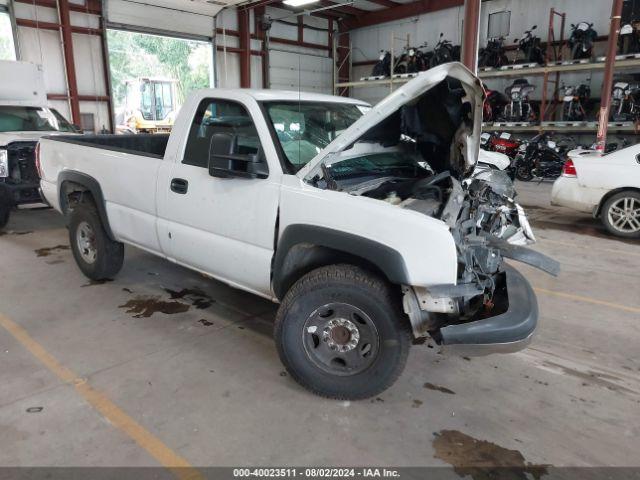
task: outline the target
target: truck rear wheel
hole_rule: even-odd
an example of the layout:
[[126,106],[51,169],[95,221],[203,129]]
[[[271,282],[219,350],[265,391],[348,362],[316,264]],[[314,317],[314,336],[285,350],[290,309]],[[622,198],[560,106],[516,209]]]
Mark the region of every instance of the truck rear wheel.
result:
[[274,336],[281,360],[293,379],[305,388],[318,395],[338,399],[356,400],[375,396],[391,386],[404,370],[411,342],[411,330],[409,322],[402,310],[399,292],[395,292],[387,282],[364,269],[349,265],[335,265],[316,269],[303,277],[287,292],[276,317]]
[[120,271],[124,258],[124,247],[122,243],[111,240],[105,231],[99,216],[94,206],[87,203],[82,203],[72,209],[70,216],[69,229],[70,243],[74,258],[81,271],[89,278],[93,280],[104,280],[112,277]]

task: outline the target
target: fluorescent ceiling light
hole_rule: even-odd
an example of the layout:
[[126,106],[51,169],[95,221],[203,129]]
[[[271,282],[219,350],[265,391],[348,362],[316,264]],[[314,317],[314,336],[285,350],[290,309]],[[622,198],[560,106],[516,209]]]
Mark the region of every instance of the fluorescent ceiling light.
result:
[[290,6],[297,7],[317,2],[320,0],[284,0],[283,3]]

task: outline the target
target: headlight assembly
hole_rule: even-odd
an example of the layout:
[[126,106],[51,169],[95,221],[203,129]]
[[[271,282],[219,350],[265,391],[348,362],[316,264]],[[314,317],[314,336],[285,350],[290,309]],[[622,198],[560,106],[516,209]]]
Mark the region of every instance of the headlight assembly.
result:
[[0,148],[0,178],[4,178],[9,176],[9,172],[8,153],[6,149],[4,149]]

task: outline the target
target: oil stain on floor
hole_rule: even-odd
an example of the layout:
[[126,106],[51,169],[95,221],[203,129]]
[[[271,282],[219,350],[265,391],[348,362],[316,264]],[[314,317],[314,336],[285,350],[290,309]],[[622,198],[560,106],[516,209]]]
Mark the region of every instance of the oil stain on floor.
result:
[[433,447],[435,451],[434,457],[444,461],[452,466],[455,473],[461,477],[469,476],[474,480],[525,480],[531,478],[538,480],[548,473],[548,465],[537,465],[526,462],[521,452],[505,448],[488,441],[476,439],[457,430],[442,430],[434,434]]
[[119,305],[119,308],[126,309],[126,313],[132,313],[134,318],[147,318],[151,316],[155,313],[174,314],[187,312],[190,308],[190,305],[176,301],[167,301],[163,300],[158,296],[145,296],[141,295],[127,301],[124,305]]
[[437,391],[448,394],[455,394],[455,392],[445,387],[444,387],[427,382],[427,383],[424,384],[424,388],[431,390]]
[[211,306],[216,301],[203,291],[197,288],[184,288],[180,290],[174,290],[167,288],[163,289],[169,294],[172,300],[180,299],[184,299],[188,301],[197,309],[205,309]]
[[33,233],[32,231],[15,231],[9,230],[11,231],[0,231],[0,236],[9,235],[18,236],[27,235]]
[[38,258],[39,257],[47,257],[54,253],[57,253],[63,251],[68,250],[71,248],[67,245],[56,245],[58,246],[50,247],[46,247],[34,250]]

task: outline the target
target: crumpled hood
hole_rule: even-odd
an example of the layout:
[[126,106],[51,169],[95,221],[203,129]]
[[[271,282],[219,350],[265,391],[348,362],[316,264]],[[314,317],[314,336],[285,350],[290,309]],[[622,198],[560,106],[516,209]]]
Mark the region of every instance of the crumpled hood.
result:
[[460,81],[466,95],[464,98],[473,106],[473,124],[472,131],[461,141],[461,155],[464,165],[452,163],[448,168],[460,177],[465,177],[471,174],[478,159],[482,121],[482,113],[483,91],[480,80],[462,64],[457,62],[453,62],[442,65],[421,73],[386,97],[343,132],[297,173],[298,177],[308,179],[312,178],[320,172],[322,162],[333,163],[340,161],[340,153],[348,149],[375,127],[406,105],[415,103],[420,97],[433,88],[439,85],[448,78]]

